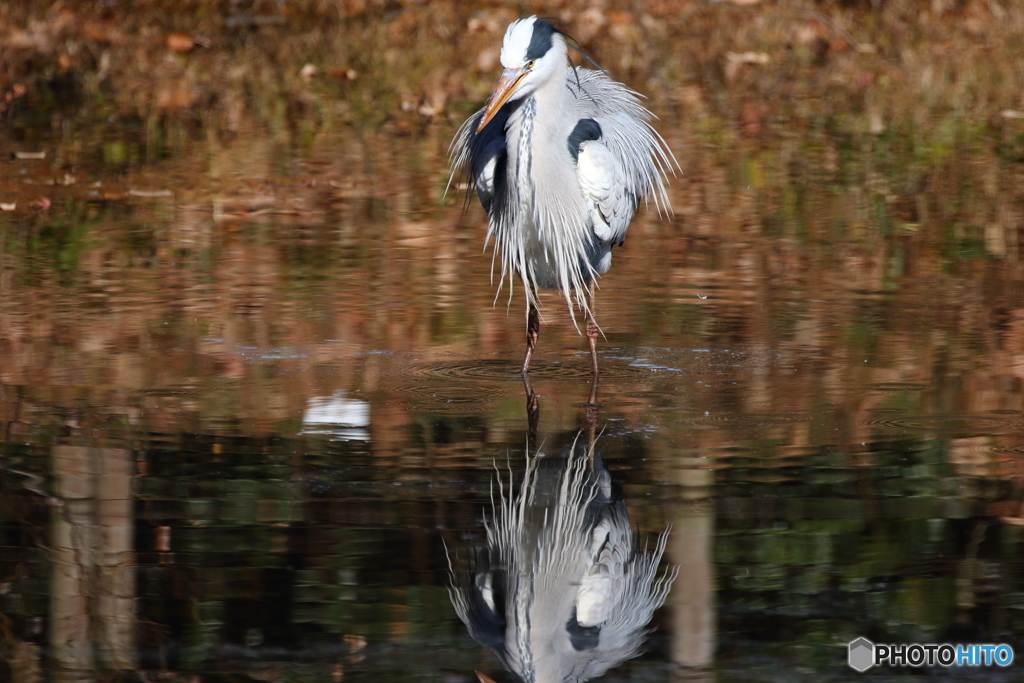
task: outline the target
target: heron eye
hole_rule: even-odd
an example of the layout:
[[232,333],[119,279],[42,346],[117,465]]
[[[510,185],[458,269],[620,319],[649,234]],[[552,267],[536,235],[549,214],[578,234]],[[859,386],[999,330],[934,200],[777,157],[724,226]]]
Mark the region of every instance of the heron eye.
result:
[[528,70],[532,70],[535,64],[535,60],[529,60],[525,65],[525,69]]

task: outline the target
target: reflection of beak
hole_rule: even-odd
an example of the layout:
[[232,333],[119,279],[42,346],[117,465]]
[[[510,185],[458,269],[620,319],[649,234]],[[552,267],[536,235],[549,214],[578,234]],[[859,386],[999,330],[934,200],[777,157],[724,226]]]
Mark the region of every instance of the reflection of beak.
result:
[[480,683],[494,683],[494,681],[490,678],[481,672],[476,670],[476,674]]
[[476,131],[478,133],[487,125],[497,112],[508,100],[519,82],[527,71],[520,69],[505,69],[496,87],[489,97]]

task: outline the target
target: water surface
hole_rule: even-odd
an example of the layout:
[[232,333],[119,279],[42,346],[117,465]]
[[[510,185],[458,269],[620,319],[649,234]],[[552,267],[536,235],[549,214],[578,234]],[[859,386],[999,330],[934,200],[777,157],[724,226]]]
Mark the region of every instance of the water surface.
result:
[[[525,470],[529,427],[520,364],[525,324],[521,292],[494,294],[480,208],[445,195],[447,145],[461,115],[347,126],[350,111],[321,110],[319,127],[245,128],[226,140],[184,115],[92,117],[72,108],[35,118],[25,104],[0,140],[3,189],[20,207],[0,215],[0,677],[7,680],[132,680],[473,680],[474,668],[506,681],[495,658],[471,640],[449,603],[447,550],[479,542],[496,472]],[[672,528],[664,561],[680,571],[643,656],[608,673],[607,680],[835,680],[847,678],[846,644],[861,635],[877,642],[1007,642],[1024,653],[1024,392],[1024,291],[1020,247],[1021,166],[982,140],[924,157],[897,135],[851,133],[840,125],[738,134],[709,129],[656,96],[659,126],[684,170],[672,183],[673,218],[640,212],[597,297],[602,339],[597,446],[641,534]],[[540,404],[537,444],[555,453],[588,427],[589,354],[564,305],[548,296],[531,380]],[[957,679],[1011,680],[1015,671],[925,672]],[[28,148],[47,151],[45,159],[11,157]]]

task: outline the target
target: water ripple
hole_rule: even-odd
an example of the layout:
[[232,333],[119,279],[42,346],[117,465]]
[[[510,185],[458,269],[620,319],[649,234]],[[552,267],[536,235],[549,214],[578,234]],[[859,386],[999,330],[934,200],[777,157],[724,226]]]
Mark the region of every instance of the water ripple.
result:
[[923,391],[931,388],[931,384],[908,382],[879,382],[864,385],[866,389],[872,390],[892,392],[909,391]]
[[403,403],[420,411],[441,414],[460,415],[484,413],[488,410],[492,401],[496,398],[507,395],[508,391],[499,386],[490,386],[483,392],[479,386],[447,385],[437,383],[420,385],[409,385],[397,387],[393,390],[402,396]]
[[[520,372],[521,364],[518,360],[508,359],[476,359],[472,360],[443,362],[421,364],[413,369],[415,373],[425,376],[452,379],[481,380],[518,380],[521,376]],[[588,379],[593,375],[588,358],[586,362],[563,363],[538,360],[533,361],[530,368],[530,379]],[[650,374],[640,368],[606,360],[601,366],[601,379],[630,379]]]
[[886,428],[936,432],[951,434],[970,432],[985,432],[990,433],[995,429],[1002,429],[1013,430],[1020,426],[1020,421],[992,415],[924,415],[893,418],[868,419],[861,422],[865,425]]
[[804,412],[786,412],[784,413],[771,413],[739,414],[703,417],[694,421],[695,424],[703,424],[719,426],[745,426],[760,427],[790,424],[808,421],[813,418],[813,414]]

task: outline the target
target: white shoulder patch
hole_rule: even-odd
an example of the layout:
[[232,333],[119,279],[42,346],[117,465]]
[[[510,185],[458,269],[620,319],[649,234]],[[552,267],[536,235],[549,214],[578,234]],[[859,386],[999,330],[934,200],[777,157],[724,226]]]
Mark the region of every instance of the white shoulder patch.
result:
[[577,163],[577,169],[580,185],[584,195],[591,207],[591,215],[595,233],[599,239],[606,243],[617,244],[623,241],[635,208],[633,200],[627,193],[624,170],[616,157],[605,145],[598,141],[587,141],[582,144]]

